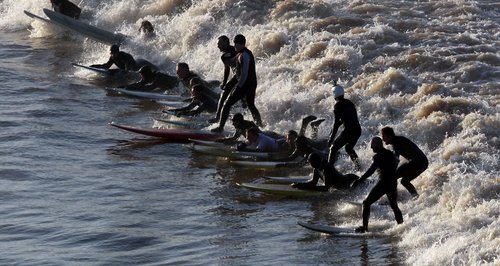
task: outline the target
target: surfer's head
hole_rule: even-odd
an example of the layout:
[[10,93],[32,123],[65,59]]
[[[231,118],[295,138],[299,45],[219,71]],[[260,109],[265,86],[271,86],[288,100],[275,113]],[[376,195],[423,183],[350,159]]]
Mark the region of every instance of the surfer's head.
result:
[[230,41],[228,37],[225,35],[223,35],[218,37],[217,47],[221,50],[219,51],[225,51],[226,48],[230,45]]
[[119,53],[119,46],[115,44],[113,44],[110,48],[110,53],[111,55],[115,55],[115,54]]
[[344,90],[342,86],[336,84],[336,81],[335,84],[332,90],[335,100],[336,99],[340,98],[338,97],[344,96]]
[[260,130],[256,127],[250,127],[252,128],[247,129],[246,133],[248,141],[251,143],[255,143],[257,140]]
[[377,152],[384,148],[382,140],[380,137],[373,137],[371,141],[371,147],[374,152]]
[[393,140],[395,136],[395,134],[393,128],[391,127],[386,126],[381,129],[381,133],[383,141],[387,144],[392,144]]
[[177,64],[176,69],[176,73],[179,78],[182,79],[186,78],[189,74],[189,65],[187,63],[181,62]]
[[239,52],[241,50],[245,47],[246,43],[246,39],[244,35],[239,34],[235,36],[233,40],[234,44],[235,50]]
[[232,123],[235,128],[238,128],[240,124],[244,119],[243,115],[241,113],[237,113],[233,115],[232,119]]
[[144,33],[152,33],[154,32],[154,28],[152,24],[152,23],[147,20],[143,20],[145,21],[142,21],[139,31],[143,32]]

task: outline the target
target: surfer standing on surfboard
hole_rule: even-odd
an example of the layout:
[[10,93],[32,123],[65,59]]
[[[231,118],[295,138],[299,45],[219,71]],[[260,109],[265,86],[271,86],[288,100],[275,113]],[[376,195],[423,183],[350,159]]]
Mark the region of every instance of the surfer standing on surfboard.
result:
[[78,6],[71,2],[67,0],[51,0],[51,3],[53,8],[55,12],[62,14],[75,19],[79,19],[81,13],[81,9]]
[[[354,151],[354,147],[361,135],[361,127],[359,123],[357,112],[354,104],[349,100],[344,98],[344,89],[334,81],[333,93],[335,98],[334,113],[335,119],[334,124],[328,143],[330,147],[330,151],[328,159],[329,163],[333,164],[338,151],[344,146],[346,151],[359,171],[361,167],[356,152]],[[344,129],[336,139],[337,132],[341,125],[343,125]]]
[[364,232],[368,231],[368,224],[370,213],[370,206],[384,195],[387,195],[389,203],[395,215],[395,218],[398,224],[403,223],[403,217],[397,203],[397,189],[396,168],[398,163],[393,152],[383,147],[382,139],[378,137],[374,137],[371,141],[371,149],[376,153],[373,157],[373,162],[369,169],[357,180],[353,183],[352,187],[356,187],[375,172],[379,168],[379,179],[375,186],[371,190],[363,202],[363,209],[362,213],[363,221],[363,225],[356,229],[356,232]]
[[237,53],[234,47],[230,45],[230,41],[228,37],[223,35],[218,38],[217,46],[222,53],[221,60],[224,65],[224,74],[223,81],[220,87],[222,93],[218,102],[217,111],[215,117],[209,120],[210,123],[215,123],[219,121],[223,105],[225,101],[229,95],[233,87],[237,84],[238,80],[235,74],[228,82],[229,75],[232,69],[233,73],[236,74],[236,57]]
[[397,157],[402,156],[408,161],[403,163],[396,169],[396,178],[402,178],[401,183],[410,193],[413,198],[418,198],[419,195],[414,186],[409,182],[417,177],[428,168],[428,160],[426,156],[418,146],[406,137],[400,136],[396,136],[393,129],[390,127],[383,127],[381,131],[382,138],[385,143],[392,146]]
[[212,129],[213,132],[222,132],[232,106],[240,100],[245,98],[248,107],[257,126],[262,126],[262,122],[260,114],[255,105],[255,97],[257,85],[257,78],[255,68],[255,59],[252,52],[249,49],[245,47],[246,43],[246,38],[242,35],[238,33],[233,40],[235,49],[238,53],[237,58],[237,72],[236,76],[239,82],[232,88],[230,93],[223,105],[218,126]]

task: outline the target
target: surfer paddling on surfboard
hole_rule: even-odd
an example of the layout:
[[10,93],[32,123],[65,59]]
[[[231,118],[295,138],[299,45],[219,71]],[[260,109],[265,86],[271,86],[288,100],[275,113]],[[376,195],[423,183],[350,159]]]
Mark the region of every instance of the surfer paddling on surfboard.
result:
[[[309,164],[314,168],[313,174],[313,178],[307,182],[299,183],[295,183],[291,184],[292,187],[302,189],[322,191],[328,191],[332,187],[336,189],[342,190],[349,189],[351,184],[358,179],[358,175],[350,174],[344,175],[338,172],[333,165],[328,163],[325,158],[316,153],[312,152],[308,157]],[[322,179],[324,182],[324,186],[317,186],[319,179]]]
[[163,92],[167,90],[175,88],[179,81],[176,77],[168,75],[158,71],[154,71],[148,66],[144,66],[139,69],[138,73],[141,75],[141,81],[125,86],[125,89],[132,90],[154,92]]
[[90,67],[105,69],[109,69],[113,64],[117,66],[119,70],[128,71],[138,71],[142,66],[149,65],[153,70],[157,68],[152,64],[146,60],[142,59],[136,61],[133,56],[126,52],[120,51],[119,46],[114,43],[110,48],[110,57],[107,63],[102,64],[98,64],[90,65]]
[[62,14],[75,19],[79,19],[81,13],[81,9],[78,6],[71,2],[67,0],[51,0],[51,3],[53,8],[55,12]]
[[397,203],[397,189],[396,168],[398,163],[393,152],[384,148],[381,137],[374,137],[371,141],[371,149],[376,153],[373,157],[373,162],[369,169],[357,180],[353,183],[352,187],[356,187],[375,172],[378,168],[379,172],[379,179],[375,186],[371,190],[366,198],[363,202],[363,209],[362,213],[363,221],[363,225],[356,229],[356,232],[364,232],[368,231],[368,224],[370,213],[370,206],[384,195],[387,195],[389,203],[395,215],[395,218],[398,224],[403,223],[403,217]]
[[184,107],[176,109],[169,109],[168,111],[177,114],[175,115],[193,116],[197,115],[203,112],[214,113],[217,107],[217,103],[212,99],[210,97],[206,97],[203,93],[203,89],[202,85],[198,84],[192,88],[192,99],[190,104]]

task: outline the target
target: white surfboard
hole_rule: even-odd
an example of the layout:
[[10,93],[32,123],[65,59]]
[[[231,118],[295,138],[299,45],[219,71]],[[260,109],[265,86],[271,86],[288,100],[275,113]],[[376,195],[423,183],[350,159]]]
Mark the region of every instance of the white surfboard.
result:
[[263,178],[280,183],[285,183],[289,184],[294,183],[299,183],[306,182],[312,178],[309,176],[280,176],[282,177],[274,176],[263,176]]
[[289,185],[283,184],[272,184],[250,183],[237,183],[237,185],[254,191],[263,192],[271,194],[300,197],[313,196],[318,196],[323,195],[328,193],[328,192],[309,190],[304,190],[295,188]]
[[244,167],[268,168],[285,167],[296,167],[300,166],[300,164],[295,162],[286,162],[266,161],[247,161],[233,160],[235,161],[230,161],[231,164]]
[[101,29],[83,22],[48,9],[43,9],[44,13],[50,18],[50,21],[55,23],[60,26],[78,33],[102,43],[111,44],[120,44],[124,42],[126,38],[126,36],[122,34],[116,33]]
[[124,95],[142,98],[151,99],[156,99],[175,100],[183,100],[182,96],[176,95],[165,94],[159,93],[147,92],[130,90],[118,88],[113,88],[111,89],[107,89],[109,90],[117,92]]
[[223,143],[214,141],[195,140],[191,140],[193,143],[206,146],[223,147],[232,147],[229,145],[227,145]]
[[361,233],[355,232],[355,228],[339,227],[316,224],[298,221],[298,225],[313,231],[339,236],[356,237],[373,237],[384,236],[384,234],[380,232],[373,232],[369,231],[364,233]]
[[72,63],[73,66],[78,67],[95,72],[101,74],[108,75],[112,75],[113,73],[114,72],[108,69],[97,68],[83,65],[75,63]]

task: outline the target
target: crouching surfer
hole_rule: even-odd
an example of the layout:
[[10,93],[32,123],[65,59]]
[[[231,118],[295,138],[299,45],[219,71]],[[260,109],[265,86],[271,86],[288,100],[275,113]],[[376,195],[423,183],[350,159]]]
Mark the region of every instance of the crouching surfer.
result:
[[[312,152],[308,157],[308,161],[313,168],[313,175],[312,179],[306,182],[298,183],[294,183],[290,186],[300,189],[323,191],[327,191],[332,187],[336,189],[343,190],[349,189],[351,185],[354,181],[358,179],[358,176],[354,174],[348,174],[344,175],[338,172],[335,168],[333,164],[329,164],[324,156],[322,156],[316,152]],[[317,184],[320,178],[324,181],[324,186],[318,186]]]

